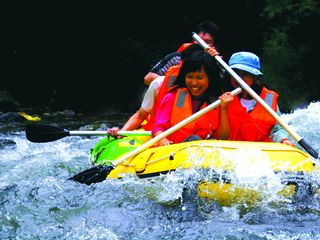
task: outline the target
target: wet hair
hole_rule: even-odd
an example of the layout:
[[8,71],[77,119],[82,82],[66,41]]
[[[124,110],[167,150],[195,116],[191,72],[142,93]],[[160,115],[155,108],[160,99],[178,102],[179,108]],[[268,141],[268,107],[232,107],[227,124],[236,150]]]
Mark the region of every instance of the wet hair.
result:
[[179,74],[175,82],[176,86],[175,88],[181,88],[186,87],[185,78],[188,73],[193,72],[201,71],[202,67],[208,76],[209,85],[204,94],[205,102],[211,102],[217,99],[221,95],[222,89],[221,91],[221,86],[219,74],[219,70],[216,63],[215,63],[213,58],[207,53],[202,50],[198,50],[191,53],[190,56],[186,57],[183,62],[180,69]]

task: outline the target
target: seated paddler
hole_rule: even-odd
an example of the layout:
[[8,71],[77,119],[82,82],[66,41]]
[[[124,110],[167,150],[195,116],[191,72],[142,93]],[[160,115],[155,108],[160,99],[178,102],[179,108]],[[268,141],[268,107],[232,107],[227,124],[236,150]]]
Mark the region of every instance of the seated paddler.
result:
[[227,110],[228,106],[233,99],[233,97],[230,92],[222,93],[221,86],[220,70],[212,57],[207,53],[202,50],[199,50],[194,52],[183,61],[177,78],[174,85],[163,98],[156,113],[154,125],[152,132],[153,136],[157,136],[171,127],[205,107],[220,98],[223,104],[210,111],[158,142],[160,146],[187,141],[206,139],[228,139],[230,135]]
[[[265,110],[263,106],[254,99],[252,97],[247,91],[242,91],[242,93],[234,97],[234,99],[228,108],[230,132],[230,140],[253,141],[270,142],[270,141],[283,143],[289,145],[294,145],[289,139],[289,135],[273,117]],[[278,106],[278,93],[269,89],[261,83],[263,74],[260,67],[260,60],[258,56],[253,53],[241,51],[233,54],[229,60],[229,66],[254,90],[261,98],[264,101],[280,116],[281,112]],[[240,86],[235,79],[231,76],[230,81],[233,88]]]

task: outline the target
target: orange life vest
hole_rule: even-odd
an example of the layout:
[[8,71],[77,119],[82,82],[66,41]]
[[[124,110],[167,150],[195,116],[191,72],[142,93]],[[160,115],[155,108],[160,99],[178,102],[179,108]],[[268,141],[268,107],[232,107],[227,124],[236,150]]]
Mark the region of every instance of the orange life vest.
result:
[[[235,97],[233,101],[229,104],[228,110],[230,130],[230,140],[251,141],[259,141],[270,142],[271,140],[269,136],[273,127],[276,123],[276,120],[257,102],[254,108],[251,112],[247,112],[245,107],[242,106],[240,101],[238,97]],[[263,87],[260,96],[274,111],[277,111],[278,95],[276,92],[266,89],[268,88]]]
[[[167,93],[169,89],[173,86],[179,74],[180,69],[183,61],[182,62],[181,60],[179,64],[175,66],[171,66],[166,73],[165,76],[164,80],[159,90],[158,96],[157,97],[155,107],[155,113],[163,98]],[[181,45],[177,51],[177,52],[181,52],[185,50],[188,47],[194,43],[185,43]]]
[[185,50],[185,49],[193,44],[194,43],[186,43],[182,44],[178,49],[177,52],[181,52],[180,53]]
[[[205,139],[212,135],[216,131],[218,127],[219,115],[219,109],[215,109],[208,112],[175,132],[167,137],[170,140],[176,143],[182,142],[185,139],[191,135],[197,135],[203,139]],[[175,99],[173,109],[171,115],[170,122],[171,126],[175,125],[193,114],[192,109],[192,105],[191,96],[187,88],[178,89]],[[204,104],[201,106],[201,110],[208,105]]]
[[169,88],[173,85],[179,73],[179,72],[181,65],[180,63],[178,66],[174,66],[170,67],[165,75],[165,77],[159,89],[157,96],[154,96],[154,105],[152,110],[148,115],[145,123],[141,125],[144,130],[152,130],[154,125],[155,117],[157,111],[162,100],[167,93]]
[[[148,114],[146,121],[140,126],[145,130],[152,130],[154,125],[155,115],[160,104],[163,98],[166,94],[167,93],[169,88],[172,87],[179,73],[180,68],[182,63],[182,60],[179,65],[175,66],[171,66],[167,71],[165,75],[164,81],[159,89],[158,95],[155,97],[154,102],[154,106],[152,110],[153,111]],[[184,43],[178,48],[177,52],[181,52],[185,50],[188,47],[194,43]]]

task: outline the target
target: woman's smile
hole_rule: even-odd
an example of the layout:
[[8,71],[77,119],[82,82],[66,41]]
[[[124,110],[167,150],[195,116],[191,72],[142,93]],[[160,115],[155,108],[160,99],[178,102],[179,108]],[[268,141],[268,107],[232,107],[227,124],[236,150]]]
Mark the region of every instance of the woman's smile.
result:
[[206,73],[202,67],[200,71],[192,72],[188,73],[185,77],[186,85],[193,96],[199,96],[205,92],[209,85],[209,82],[208,77]]

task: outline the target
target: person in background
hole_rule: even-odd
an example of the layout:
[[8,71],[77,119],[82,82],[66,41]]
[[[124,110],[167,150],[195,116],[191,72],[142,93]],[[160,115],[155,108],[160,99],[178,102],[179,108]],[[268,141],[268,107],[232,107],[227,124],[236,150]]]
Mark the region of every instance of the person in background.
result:
[[221,95],[222,91],[220,85],[219,69],[210,55],[202,50],[199,50],[192,53],[190,56],[183,60],[180,71],[174,86],[165,96],[160,104],[158,111],[157,111],[153,130],[152,131],[153,136],[157,136],[179,122],[198,111],[219,98],[222,102],[221,106],[212,110],[173,133],[167,137],[159,141],[156,145],[161,146],[184,141],[189,141],[212,138],[228,139],[230,134],[228,119],[227,109],[233,97],[229,91]]
[[[134,130],[142,126],[143,129],[148,130],[152,130],[156,113],[161,101],[168,90],[174,83],[178,75],[181,65],[183,59],[191,55],[192,52],[203,49],[197,44],[192,44],[181,52],[180,65],[170,67],[165,76],[161,76],[157,77],[154,81],[152,81],[143,99],[140,109],[135,113],[131,116],[121,129],[122,131]],[[114,137],[118,137],[118,132],[121,128],[116,127],[112,127],[107,129],[109,135]],[[211,48],[211,52],[212,56],[220,54],[214,49],[216,48]]]
[[[138,111],[133,114],[123,126],[122,128],[116,127],[109,128],[107,129],[109,136],[118,137],[118,130],[134,130],[138,128],[143,124],[142,128],[146,130],[151,130],[153,127],[155,115],[162,99],[170,86],[172,85],[178,74],[182,59],[196,49],[197,49],[195,42],[182,44],[176,52],[167,55],[166,57],[156,64],[144,78],[144,82],[149,86],[145,95],[144,96],[141,106]],[[215,46],[220,30],[216,24],[210,21],[206,21],[199,23],[195,30],[198,34],[210,47],[211,51],[211,55],[219,55],[219,53],[216,49]],[[223,77],[221,73],[220,77]],[[198,49],[200,49],[199,45]]]
[[[229,105],[228,110],[230,130],[230,140],[251,141],[267,141],[280,142],[289,145],[295,145],[288,139],[289,135],[263,107],[253,99],[249,93],[244,90],[242,93],[235,97],[231,104]],[[237,52],[232,55],[229,60],[229,65],[255,92],[279,115],[281,115],[278,105],[278,93],[270,90],[260,83],[263,74],[260,70],[260,58],[253,53],[244,51],[240,52]],[[235,88],[240,86],[235,79],[231,76],[231,85]]]
[[[149,86],[151,82],[155,79],[160,76],[164,76],[170,67],[175,66],[180,64],[181,58],[181,53],[184,49],[192,44],[196,42],[194,41],[191,43],[185,43],[180,46],[176,52],[171,53],[167,55],[152,67],[150,71],[148,72],[144,78],[144,83]],[[213,48],[217,51],[216,43],[216,39],[218,38],[220,30],[219,28],[214,22],[210,21],[204,21],[197,25],[195,31],[209,46]]]

